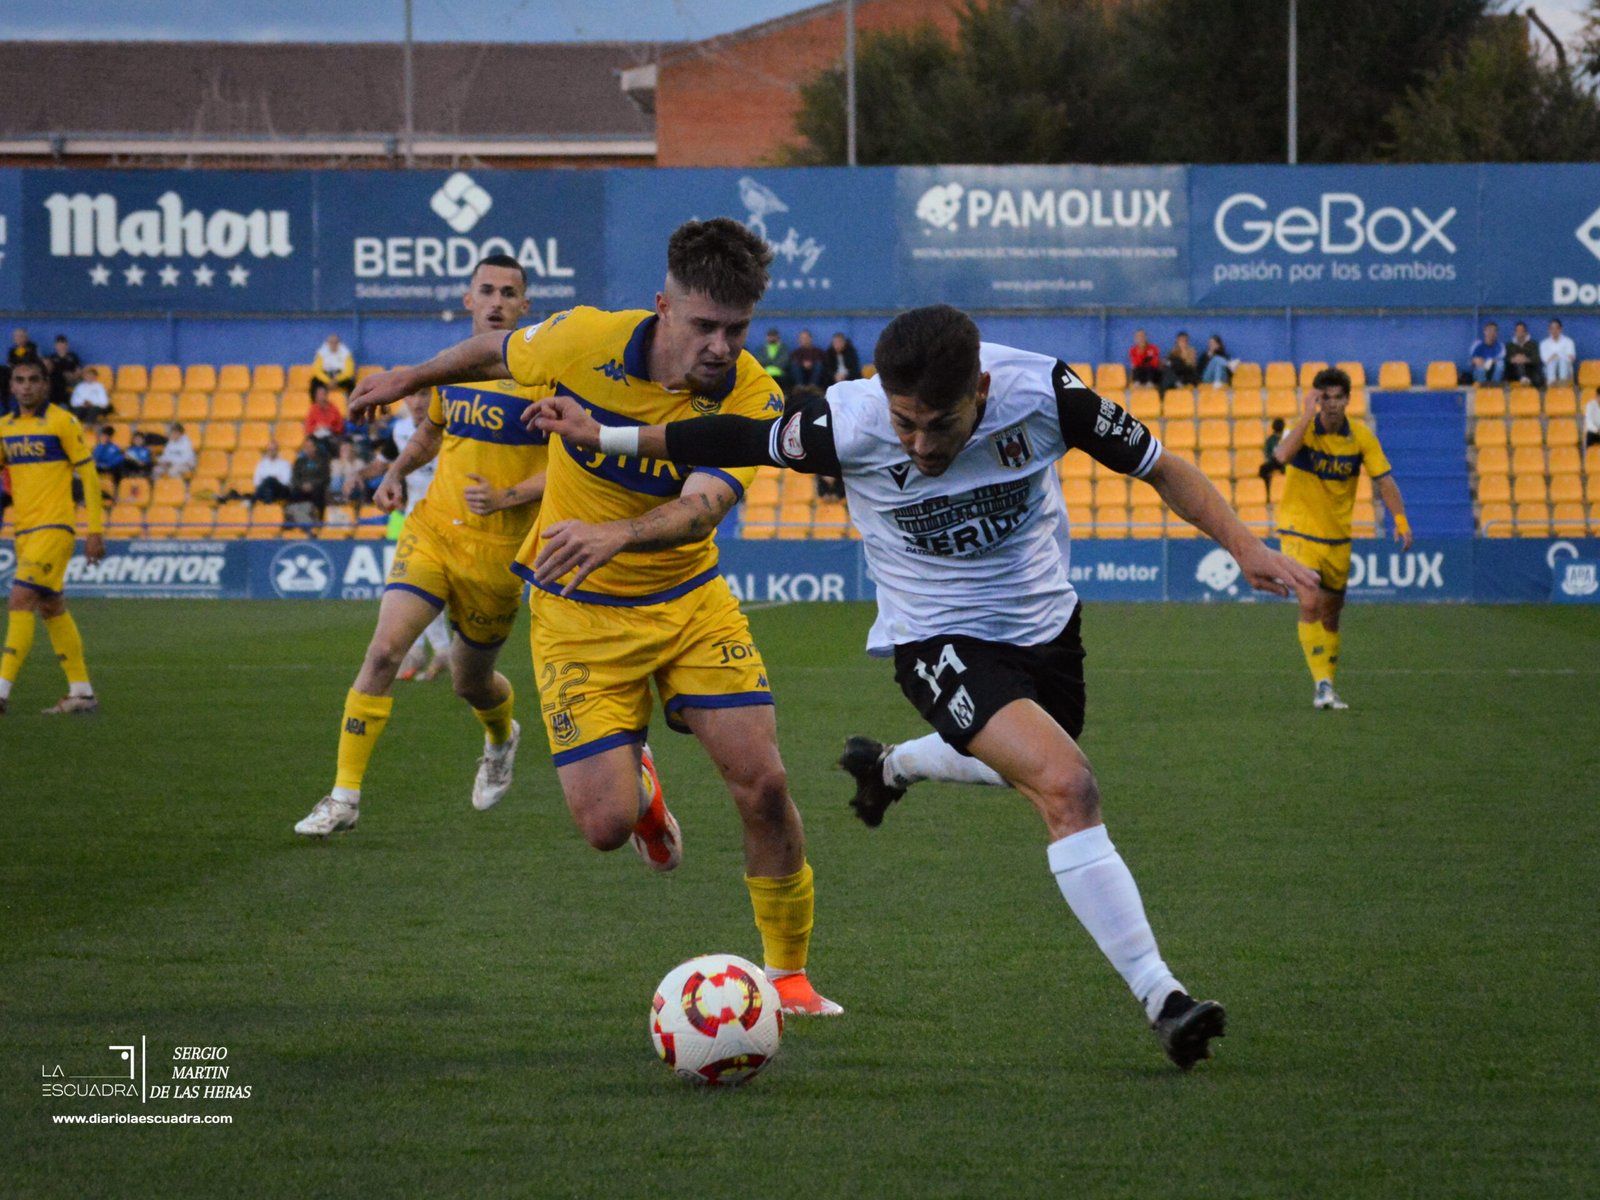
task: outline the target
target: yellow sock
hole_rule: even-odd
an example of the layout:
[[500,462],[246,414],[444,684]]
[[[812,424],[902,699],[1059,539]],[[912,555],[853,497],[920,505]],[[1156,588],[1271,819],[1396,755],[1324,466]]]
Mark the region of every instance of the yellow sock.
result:
[[52,646],[70,685],[88,686],[89,680],[81,635],[71,613],[63,613],[58,616],[45,619],[43,623]]
[[507,696],[503,702],[488,709],[473,709],[474,714],[484,727],[490,744],[498,746],[508,741],[511,735],[513,709],[515,693],[507,681]]
[[1326,648],[1327,666],[1327,677],[1330,682],[1335,678],[1339,660],[1340,644],[1340,633],[1324,631],[1323,637]]
[[1306,661],[1314,682],[1319,683],[1332,678],[1329,668],[1327,644],[1327,632],[1320,622],[1300,622],[1298,626],[1298,635]]
[[756,924],[762,938],[766,966],[782,971],[801,971],[806,966],[814,909],[813,871],[807,862],[798,873],[779,878],[746,876],[745,881],[750,894]]
[[3,654],[0,654],[0,679],[9,684],[15,681],[30,650],[35,635],[36,623],[35,613],[29,611],[9,611]]
[[352,689],[346,695],[339,742],[335,787],[359,791],[372,753],[392,711],[393,697],[368,695]]

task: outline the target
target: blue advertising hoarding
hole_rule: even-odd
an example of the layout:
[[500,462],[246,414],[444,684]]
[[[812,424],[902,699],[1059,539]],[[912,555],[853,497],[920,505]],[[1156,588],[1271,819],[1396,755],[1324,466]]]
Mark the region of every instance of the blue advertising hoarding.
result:
[[[1482,171],[1481,222],[1491,241],[1482,257],[1481,286],[1483,303],[1496,306],[1585,307],[1600,305],[1600,165],[1592,164],[1486,165]],[[1535,339],[1545,336],[1543,327],[1534,330]]]
[[309,172],[29,171],[22,177],[21,231],[9,239],[22,245],[25,307],[48,311],[123,311],[184,310],[228,312],[304,311],[314,306],[313,176]]
[[326,310],[458,310],[474,264],[490,254],[506,254],[518,260],[526,271],[530,306],[536,314],[581,304],[604,304],[605,255],[602,231],[606,181],[601,172],[476,171],[327,172],[317,175],[319,307]]
[[23,256],[22,251],[22,186],[23,172],[19,170],[0,170],[0,309],[17,309],[22,307]]
[[668,235],[686,220],[732,217],[762,236],[774,250],[770,284],[760,309],[770,313],[858,308],[894,308],[898,302],[890,253],[896,237],[893,200],[895,171],[891,168],[750,169],[621,170],[610,172],[607,193],[606,254],[608,265],[607,305],[616,308],[648,307],[663,283]]
[[[1215,307],[1466,307],[1475,303],[1480,250],[1478,236],[1478,168],[1474,167],[1197,167],[1189,169],[1191,231],[1190,290],[1193,304]],[[1514,253],[1513,239],[1497,243],[1497,253]]]
[[1131,167],[1032,166],[1026,167],[912,167],[898,170],[895,196],[902,306],[944,301],[967,308],[1050,308],[1068,306],[1180,306],[1187,303],[1188,205],[1184,167]]

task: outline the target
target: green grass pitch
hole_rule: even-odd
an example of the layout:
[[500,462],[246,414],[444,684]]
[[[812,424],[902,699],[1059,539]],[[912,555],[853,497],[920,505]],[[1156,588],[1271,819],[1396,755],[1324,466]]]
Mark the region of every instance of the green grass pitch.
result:
[[[687,842],[684,867],[665,878],[581,844],[542,751],[524,632],[504,655],[529,727],[512,796],[487,815],[468,804],[478,728],[444,683],[404,685],[367,782],[360,828],[322,845],[289,831],[330,783],[339,710],[371,626],[367,604],[76,602],[104,711],[92,720],[37,717],[61,685],[42,634],[0,726],[0,1193],[9,1196],[797,1196],[1522,1197],[1599,1194],[1595,962],[1600,959],[1600,609],[1366,606],[1348,611],[1341,687],[1353,711],[1314,713],[1288,606],[1089,606],[1089,755],[1099,771],[1109,829],[1140,883],[1166,958],[1196,993],[1225,1001],[1232,1023],[1216,1059],[1183,1076],[1167,1064],[1129,995],[1065,907],[1045,864],[1043,826],[1014,793],[972,788],[920,788],[870,832],[848,815],[846,778],[831,767],[848,732],[899,738],[921,731],[885,665],[864,658],[865,606],[796,606],[752,614],[779,700],[780,737],[818,876],[813,978],[849,1010],[840,1021],[791,1022],[781,1058],[750,1087],[716,1094],[679,1085],[651,1053],[645,1019],[654,983],[677,960],[712,949],[758,957],[730,804],[695,743],[655,725],[654,746]],[[114,1073],[112,1045],[146,1043],[148,1082],[169,1082],[175,1046],[220,1046],[245,1099],[138,1103],[42,1097],[46,1072]],[[232,1113],[232,1125],[58,1126],[52,1113]]]

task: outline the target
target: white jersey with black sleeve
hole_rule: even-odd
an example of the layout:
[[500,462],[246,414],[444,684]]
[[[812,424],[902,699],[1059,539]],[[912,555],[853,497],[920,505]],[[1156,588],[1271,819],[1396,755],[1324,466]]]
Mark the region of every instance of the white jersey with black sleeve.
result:
[[1142,477],[1157,463],[1163,448],[1149,429],[1118,405],[1103,399],[1054,358],[997,344],[981,344],[981,368],[991,376],[986,405],[972,437],[940,477],[923,476],[910,464],[892,427],[885,393],[878,378],[837,383],[824,396],[794,403],[770,432],[771,461],[795,470],[842,477],[852,521],[861,535],[869,573],[876,585],[879,614],[868,636],[867,653],[887,657],[896,645],[952,634],[1023,646],[1046,643],[1062,632],[1078,601],[1069,577],[1070,527],[1054,463],[1075,447],[1121,473]]

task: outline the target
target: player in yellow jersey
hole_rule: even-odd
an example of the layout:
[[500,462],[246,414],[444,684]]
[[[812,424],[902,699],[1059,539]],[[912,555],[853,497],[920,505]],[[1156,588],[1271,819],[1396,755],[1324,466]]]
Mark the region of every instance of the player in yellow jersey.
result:
[[[670,727],[696,735],[723,776],[743,822],[746,881],[768,968],[788,1012],[830,1016],[843,1010],[816,992],[806,974],[815,897],[801,823],[778,751],[773,703],[764,664],[718,565],[713,531],[753,477],[754,468],[714,469],[573,450],[552,444],[548,487],[537,525],[518,554],[516,570],[530,586],[533,658],[554,762],[574,821],[591,846],[606,852],[631,841],[650,865],[671,870],[682,854],[677,824],[640,772],[654,681]],[[508,336],[477,336],[417,367],[368,378],[352,395],[352,410],[388,403],[422,386],[497,375],[573,397],[605,424],[644,425],[705,413],[776,416],[782,409],[781,394],[744,346],[773,254],[761,239],[735,222],[720,218],[684,224],[669,239],[666,280],[651,312],[576,308]]]
[[1283,553],[1319,573],[1320,587],[1299,590],[1299,640],[1314,681],[1314,708],[1340,710],[1349,708],[1333,689],[1340,651],[1340,619],[1350,567],[1353,508],[1359,475],[1365,468],[1394,522],[1397,537],[1408,550],[1413,542],[1401,494],[1377,437],[1362,421],[1346,416],[1351,386],[1348,374],[1337,368],[1327,368],[1315,375],[1304,413],[1274,449],[1274,456],[1285,468],[1286,480],[1278,511],[1278,532]]
[[14,498],[16,572],[10,593],[3,654],[0,658],[0,716],[7,712],[12,687],[33,643],[37,620],[41,619],[68,681],[68,694],[45,715],[90,715],[99,709],[88,675],[81,635],[64,601],[63,586],[77,536],[76,506],[72,492],[73,475],[81,481],[88,521],[85,554],[91,563],[104,557],[103,508],[99,478],[79,422],[66,409],[48,404],[48,374],[42,361],[31,354],[13,361],[10,386],[21,411],[0,418],[0,467],[9,467]]
[[[406,519],[381,601],[376,629],[342,712],[334,786],[295,827],[296,834],[321,837],[356,825],[361,787],[375,744],[391,714],[393,685],[407,651],[440,610],[448,610],[455,633],[449,661],[454,687],[485,729],[485,747],[474,782],[472,804],[481,811],[494,806],[509,790],[521,727],[513,718],[513,688],[494,663],[520,609],[521,583],[508,568],[536,516],[544,485],[547,439],[529,434],[518,419],[530,399],[549,394],[547,389],[523,387],[498,377],[432,389],[426,417],[388,470],[374,497],[379,506],[391,512],[403,504],[405,475],[438,455],[437,471],[426,495]],[[463,300],[475,332],[497,338],[515,327],[527,308],[525,272],[513,257],[495,254],[478,262]]]

